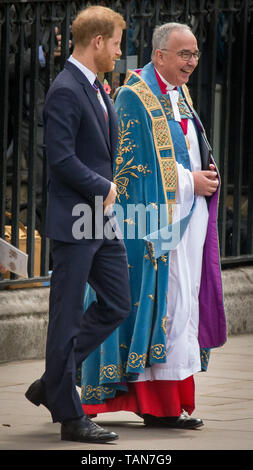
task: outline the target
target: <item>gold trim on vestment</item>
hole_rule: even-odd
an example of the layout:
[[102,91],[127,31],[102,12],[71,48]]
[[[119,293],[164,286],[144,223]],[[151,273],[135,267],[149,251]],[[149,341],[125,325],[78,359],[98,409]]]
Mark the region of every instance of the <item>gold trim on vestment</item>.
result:
[[[177,178],[177,171],[175,153],[170,130],[165,113],[160,102],[143,79],[135,72],[130,72],[125,82],[124,87],[132,90],[138,97],[141,101],[149,115],[151,120],[153,132],[154,143],[159,164],[163,187],[165,200],[169,208],[171,204],[176,204]],[[171,157],[162,157],[160,152],[168,150],[171,151]],[[139,80],[131,85],[127,85],[128,81],[134,75]],[[174,193],[173,197],[169,199],[167,193],[169,192]],[[154,113],[156,111],[160,111],[160,115],[155,117]],[[171,217],[171,213],[169,210],[169,222]]]

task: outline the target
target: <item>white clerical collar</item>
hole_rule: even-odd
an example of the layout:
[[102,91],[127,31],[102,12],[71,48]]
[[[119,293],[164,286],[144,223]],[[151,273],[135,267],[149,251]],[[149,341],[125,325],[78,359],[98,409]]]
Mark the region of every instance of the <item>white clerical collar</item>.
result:
[[166,86],[167,90],[167,91],[171,91],[174,90],[175,86],[176,85],[172,85],[167,81],[166,80],[158,71],[159,70],[155,69],[158,74],[160,78]]
[[97,77],[96,74],[81,63],[71,55],[68,59],[68,60],[79,68],[86,77],[92,86],[94,82]]

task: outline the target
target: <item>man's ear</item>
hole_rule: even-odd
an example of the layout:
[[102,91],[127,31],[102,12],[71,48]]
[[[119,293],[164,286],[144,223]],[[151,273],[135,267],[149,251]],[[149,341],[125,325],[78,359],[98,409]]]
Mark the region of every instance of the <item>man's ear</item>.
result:
[[95,48],[95,49],[99,49],[103,43],[104,40],[102,35],[98,35],[94,37],[92,41]]
[[160,49],[156,49],[155,51],[153,60],[154,64],[160,66],[158,65],[163,65],[164,61],[163,60],[163,54],[161,50]]

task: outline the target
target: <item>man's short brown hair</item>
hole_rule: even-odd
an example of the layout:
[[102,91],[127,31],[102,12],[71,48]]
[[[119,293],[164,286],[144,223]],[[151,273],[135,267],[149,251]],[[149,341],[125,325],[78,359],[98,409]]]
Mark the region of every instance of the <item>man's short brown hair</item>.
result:
[[73,22],[72,27],[72,31],[73,37],[75,44],[81,44],[86,48],[93,38],[101,34],[105,39],[112,37],[114,33],[115,26],[119,26],[123,29],[125,29],[126,25],[124,18],[118,13],[114,11],[109,8],[101,6],[91,6],[80,11]]

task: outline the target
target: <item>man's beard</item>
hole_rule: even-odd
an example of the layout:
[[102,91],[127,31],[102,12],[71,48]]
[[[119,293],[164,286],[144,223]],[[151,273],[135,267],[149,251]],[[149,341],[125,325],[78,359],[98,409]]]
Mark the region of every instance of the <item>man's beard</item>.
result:
[[101,52],[101,55],[97,57],[96,58],[96,67],[99,73],[100,72],[109,72],[113,71],[115,63],[111,57],[109,58],[106,54],[105,52],[104,56]]

